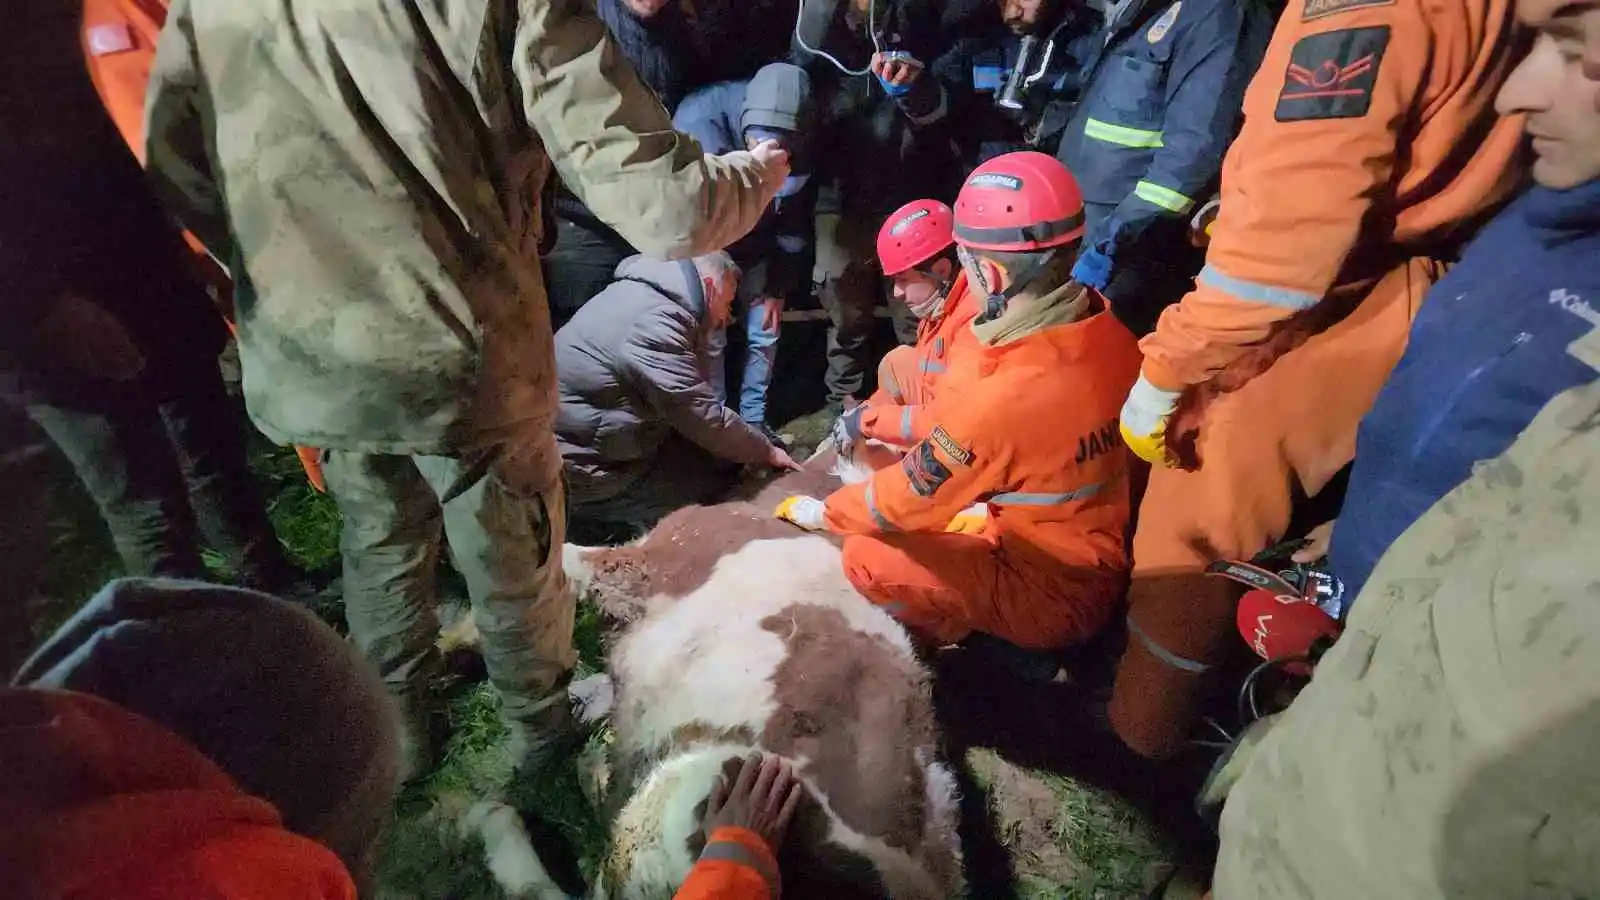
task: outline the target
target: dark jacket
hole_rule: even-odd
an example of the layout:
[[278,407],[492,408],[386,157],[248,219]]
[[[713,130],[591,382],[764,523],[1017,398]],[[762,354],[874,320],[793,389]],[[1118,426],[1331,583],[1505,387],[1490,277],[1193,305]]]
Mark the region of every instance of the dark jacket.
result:
[[1116,245],[1161,217],[1186,216],[1215,189],[1225,152],[1237,132],[1245,88],[1261,61],[1272,29],[1271,15],[1254,0],[1132,0],[1107,27],[1100,51],[1083,72],[1084,95],[1061,141],[1058,155],[1079,180],[1088,209],[1086,243],[1114,256]]
[[816,254],[815,220],[819,181],[814,175],[817,144],[815,111],[806,70],[786,63],[764,65],[749,82],[729,82],[707,87],[681,105],[674,117],[674,127],[696,138],[708,154],[719,154],[744,147],[748,129],[780,129],[793,135],[785,141],[791,152],[792,175],[753,230],[727,249],[750,277],[754,276],[756,267],[765,264],[763,283],[753,285],[755,296],[772,296],[793,302],[810,295]]
[[1352,476],[1331,545],[1331,568],[1347,584],[1347,596],[1356,596],[1386,549],[1438,500],[1468,478],[1480,462],[1500,456],[1547,403],[1570,388],[1594,380],[1600,362],[1600,180],[1567,192],[1535,187],[1497,216],[1465,251],[1460,262],[1430,292],[1414,323],[1406,352],[1360,427]]
[[1054,154],[1082,89],[1086,63],[1097,58],[1103,41],[1101,14],[1085,6],[1068,8],[1060,18],[1038,32],[1027,70],[1041,77],[1022,93],[1023,110],[1002,109],[996,104],[1019,57],[1023,40],[995,17],[990,21],[975,22],[973,27],[932,64],[931,71],[948,91],[952,133],[971,167],[1002,153],[1030,148]]
[[684,97],[697,88],[721,81],[747,79],[763,65],[786,57],[799,0],[697,0],[695,19],[685,17],[677,0],[673,0],[648,20],[640,20],[619,0],[596,0],[597,10],[620,48],[645,83],[654,90],[671,113]]
[[617,281],[582,308],[555,336],[560,405],[556,429],[573,502],[582,503],[608,499],[625,491],[647,472],[673,431],[717,457],[734,463],[757,464],[768,458],[771,447],[766,438],[718,401],[710,384],[703,350],[706,307],[701,282],[691,261],[664,262],[637,256],[625,260],[616,271]]
[[808,70],[820,115],[818,177],[826,181],[838,180],[844,216],[854,221],[876,223],[902,204],[921,197],[951,195],[961,182],[955,155],[942,135],[921,136],[873,75],[848,75],[812,49],[826,52],[852,71],[866,70],[874,51],[873,32],[881,49],[904,51],[927,63],[937,58],[953,38],[943,26],[938,7],[929,0],[878,0],[871,21],[855,12],[848,0],[807,0],[800,24],[800,40],[794,41],[790,61]]
[[54,348],[39,345],[33,335],[61,296],[72,293],[107,310],[123,324],[146,359],[146,376],[123,388],[170,392],[200,365],[213,365],[227,335],[217,310],[189,267],[188,251],[175,227],[156,203],[140,167],[108,116],[87,75],[80,34],[82,4],[25,0],[8,9],[9,24],[0,39],[0,191],[0,394],[20,401],[89,406],[106,401],[109,383],[81,374],[64,363]]

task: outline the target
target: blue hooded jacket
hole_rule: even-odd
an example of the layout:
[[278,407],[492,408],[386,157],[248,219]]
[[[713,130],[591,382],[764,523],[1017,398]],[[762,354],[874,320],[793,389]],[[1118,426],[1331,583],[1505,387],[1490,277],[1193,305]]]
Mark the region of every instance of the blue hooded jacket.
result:
[[1356,597],[1387,547],[1443,496],[1467,479],[1479,462],[1500,456],[1552,397],[1597,377],[1600,357],[1600,179],[1566,192],[1534,187],[1495,218],[1466,250],[1461,261],[1431,290],[1414,323],[1407,350],[1359,429],[1354,469],[1330,550],[1330,566]]

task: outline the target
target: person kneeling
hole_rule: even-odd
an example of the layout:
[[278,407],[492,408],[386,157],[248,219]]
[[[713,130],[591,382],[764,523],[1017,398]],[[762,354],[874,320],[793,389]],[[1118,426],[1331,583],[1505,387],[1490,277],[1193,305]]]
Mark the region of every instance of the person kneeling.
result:
[[940,381],[949,376],[957,358],[970,358],[966,348],[978,343],[969,326],[978,311],[955,253],[952,209],[936,200],[917,200],[896,211],[882,224],[877,241],[878,256],[885,275],[892,279],[895,298],[903,302],[919,322],[915,345],[896,347],[885,355],[878,368],[878,388],[865,402],[841,414],[829,434],[836,449],[848,455],[866,438],[897,448],[906,448],[927,437],[935,424],[930,407]]
[[[999,156],[970,175],[955,205],[955,235],[968,283],[982,299],[971,329],[978,342],[973,377],[942,382],[935,412],[939,424],[901,460],[826,498],[790,497],[775,514],[809,529],[847,535],[842,558],[852,585],[924,638],[940,644],[958,642],[978,631],[1027,649],[1056,649],[1089,639],[1109,621],[1126,581],[1125,531],[1129,514],[1128,456],[1116,433],[1120,398],[1136,377],[1140,359],[1133,337],[1109,312],[1100,297],[1069,278],[1083,230],[1082,198],[1075,180],[1059,162],[1044,154],[1025,152]],[[976,502],[987,506],[987,522],[977,534],[942,533],[955,516]]]
[[680,506],[713,501],[733,485],[740,465],[797,468],[787,453],[771,444],[763,433],[718,402],[709,380],[705,341],[710,331],[725,326],[741,273],[729,255],[718,252],[687,261],[659,261],[637,256],[624,260],[616,270],[616,281],[582,308],[555,336],[560,403],[556,429],[569,485],[572,518],[641,528]]

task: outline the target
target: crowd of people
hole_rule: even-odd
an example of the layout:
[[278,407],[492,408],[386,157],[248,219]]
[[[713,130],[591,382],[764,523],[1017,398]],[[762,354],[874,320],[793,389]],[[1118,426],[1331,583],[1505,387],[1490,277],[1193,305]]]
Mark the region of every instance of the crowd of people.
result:
[[[387,0],[265,5],[184,0],[24,0],[0,48],[0,388],[5,466],[21,465],[35,428],[61,449],[100,508],[128,574],[168,580],[114,583],[22,666],[13,623],[0,662],[22,674],[0,697],[0,755],[17,761],[0,863],[26,875],[24,896],[353,896],[370,878],[369,851],[399,782],[432,770],[448,733],[438,685],[438,564],[443,550],[464,578],[522,778],[567,765],[580,731],[567,704],[576,605],[560,562],[569,519],[639,530],[677,507],[723,498],[744,470],[798,467],[767,416],[785,310],[817,295],[829,316],[825,388],[831,447],[871,474],[827,497],[790,496],[773,515],[841,538],[849,582],[905,625],[925,652],[982,644],[1043,673],[1061,649],[1126,631],[1103,721],[1136,765],[1160,765],[1192,739],[1202,690],[1235,650],[1239,587],[1206,571],[1295,538],[1346,587],[1340,635],[1292,706],[1246,732],[1208,790],[1225,799],[1214,897],[1581,897],[1600,888],[1587,848],[1600,814],[1589,757],[1600,723],[1592,506],[1600,500],[1600,0],[1011,0],[536,0],[434,4]],[[318,590],[273,535],[218,360],[232,328],[250,422],[271,441],[293,446],[342,513],[342,605],[355,651],[279,600]],[[786,765],[753,759],[708,804],[706,857],[684,897],[776,897],[775,856],[799,789]],[[8,552],[3,622],[14,623],[37,583]],[[1340,515],[1306,534],[1301,510],[1345,477]],[[872,359],[875,311],[888,303],[904,346]],[[219,552],[242,591],[210,586],[202,549]],[[110,863],[89,850],[110,839],[129,854]],[[820,250],[845,262],[818,283]]]

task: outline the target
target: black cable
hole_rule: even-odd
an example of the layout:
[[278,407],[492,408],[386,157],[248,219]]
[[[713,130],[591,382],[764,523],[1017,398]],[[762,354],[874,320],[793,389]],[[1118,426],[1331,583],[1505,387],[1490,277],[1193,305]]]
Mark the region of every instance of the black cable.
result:
[[1236,702],[1236,710],[1242,729],[1262,718],[1255,700],[1255,685],[1262,674],[1271,669],[1295,662],[1310,662],[1310,657],[1304,654],[1297,654],[1264,661],[1256,666],[1245,678],[1241,686]]

